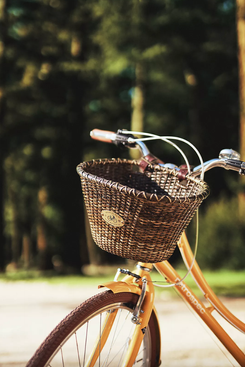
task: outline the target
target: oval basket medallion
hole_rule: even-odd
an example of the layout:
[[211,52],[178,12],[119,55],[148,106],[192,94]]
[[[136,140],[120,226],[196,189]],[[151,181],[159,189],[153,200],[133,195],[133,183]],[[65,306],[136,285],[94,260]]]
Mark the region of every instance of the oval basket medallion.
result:
[[115,227],[122,227],[124,224],[124,220],[117,214],[112,211],[108,210],[104,210],[102,211],[101,212],[102,218],[109,224]]

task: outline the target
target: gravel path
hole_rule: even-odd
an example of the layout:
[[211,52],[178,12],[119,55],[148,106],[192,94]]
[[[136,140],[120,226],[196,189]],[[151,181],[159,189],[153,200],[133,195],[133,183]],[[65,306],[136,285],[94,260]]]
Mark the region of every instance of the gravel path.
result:
[[[84,300],[95,293],[98,289],[78,286],[51,285],[46,283],[10,282],[0,282],[0,367],[25,367],[28,360],[47,335],[67,313]],[[162,367],[183,367],[187,366],[200,367],[204,366],[213,367],[239,366],[232,358],[232,364],[224,355],[224,348],[220,349],[209,334],[205,331],[203,326],[180,299],[172,299],[167,292],[162,292],[155,302],[162,329]],[[245,322],[245,299],[224,299],[226,306],[238,317]],[[245,335],[240,333],[228,325],[228,330],[233,339],[238,343],[245,352]]]

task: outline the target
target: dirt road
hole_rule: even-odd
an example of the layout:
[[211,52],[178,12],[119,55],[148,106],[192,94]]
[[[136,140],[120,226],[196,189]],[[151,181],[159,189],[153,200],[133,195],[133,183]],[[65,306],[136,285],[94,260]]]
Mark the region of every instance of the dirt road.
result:
[[[46,283],[10,282],[0,282],[0,367],[24,367],[36,349],[46,336],[67,313],[84,300],[95,293],[98,289],[85,287],[57,285],[51,285]],[[165,291],[155,300],[162,329],[162,366],[167,367],[200,367],[237,366],[238,364],[231,358],[232,364],[225,356],[223,346],[221,351],[210,335],[205,331],[204,327],[181,300],[171,298]],[[225,299],[225,304],[238,317],[245,322],[245,299]],[[228,329],[233,339],[237,341],[240,347],[245,351],[245,336],[229,326]]]

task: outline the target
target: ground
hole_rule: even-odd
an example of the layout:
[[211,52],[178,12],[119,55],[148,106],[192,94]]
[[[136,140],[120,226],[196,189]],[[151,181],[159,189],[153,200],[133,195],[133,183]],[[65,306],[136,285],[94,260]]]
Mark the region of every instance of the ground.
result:
[[[0,367],[25,367],[28,360],[42,341],[63,317],[75,307],[97,291],[95,287],[72,286],[33,282],[0,282]],[[170,297],[169,292],[163,291],[155,300],[162,331],[162,366],[167,367],[191,367],[218,367],[239,366],[231,357],[230,361],[226,358],[224,348],[220,349],[206,328],[192,313],[181,299]],[[225,298],[224,303],[238,317],[245,323],[245,298],[231,299]],[[245,335],[228,325],[228,331],[232,337],[245,352]]]

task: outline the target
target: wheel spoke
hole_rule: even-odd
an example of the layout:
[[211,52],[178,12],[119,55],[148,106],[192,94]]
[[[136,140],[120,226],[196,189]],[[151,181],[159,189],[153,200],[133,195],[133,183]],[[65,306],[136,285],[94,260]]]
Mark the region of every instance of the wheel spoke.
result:
[[[82,304],[62,321],[46,340],[27,365],[27,367],[120,367],[124,359],[131,341],[135,326],[131,321],[131,316],[138,299],[137,295],[129,293],[114,294],[110,292],[101,293]],[[152,321],[151,326],[147,328],[143,342],[136,359],[134,365],[138,366],[151,367],[151,362],[152,344],[151,337],[154,333],[153,329],[155,324]]]
[[76,343],[77,353],[78,359],[79,367],[81,367],[81,362],[80,358],[79,347],[77,337],[77,333],[75,333],[75,337]]
[[84,352],[83,363],[83,367],[85,367],[86,356],[87,346],[88,335],[89,321],[86,323],[86,331],[84,341]]

